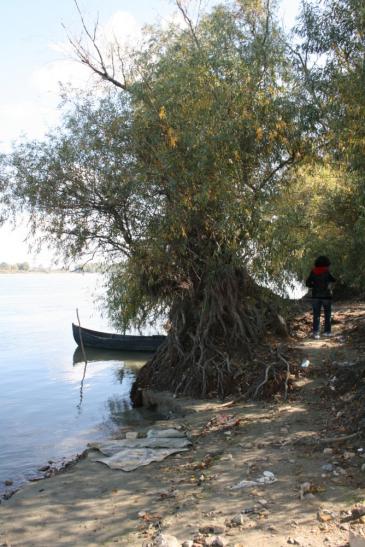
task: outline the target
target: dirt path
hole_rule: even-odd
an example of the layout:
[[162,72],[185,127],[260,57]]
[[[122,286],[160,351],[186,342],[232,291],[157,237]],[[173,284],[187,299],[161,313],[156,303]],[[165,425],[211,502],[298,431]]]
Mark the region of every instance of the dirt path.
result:
[[[218,535],[223,545],[247,547],[299,545],[316,547],[323,545],[337,547],[348,545],[349,533],[365,534],[365,524],[349,512],[354,505],[365,500],[365,473],[360,469],[365,462],[365,439],[356,437],[345,442],[321,442],[325,437],[342,435],[341,428],[333,429],[336,418],[336,393],[331,395],[332,363],[359,358],[359,346],[348,346],[347,330],[364,322],[365,307],[347,307],[337,309],[334,339],[315,341],[308,338],[308,315],[303,320],[305,327],[301,339],[293,343],[311,363],[295,381],[296,389],[286,404],[237,404],[230,407],[218,403],[183,401],[179,404],[186,415],[160,423],[160,427],[185,427],[193,442],[192,450],[130,473],[115,471],[92,461],[96,454],[92,452],[65,473],[27,486],[0,505],[0,545],[39,547],[113,545],[133,546],[151,545],[159,532],[176,537],[179,542],[165,545],[180,545],[185,541],[195,540],[196,545],[214,545],[212,538]],[[262,477],[265,471],[272,472],[276,480],[270,484],[232,488],[241,482]]]

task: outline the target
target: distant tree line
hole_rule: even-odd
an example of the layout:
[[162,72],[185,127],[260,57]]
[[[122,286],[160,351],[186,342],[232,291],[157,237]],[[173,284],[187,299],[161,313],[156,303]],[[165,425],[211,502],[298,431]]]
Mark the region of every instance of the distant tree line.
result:
[[4,261],[0,263],[0,271],[3,272],[26,272],[30,271],[30,266],[28,262],[21,262],[13,264],[10,264]]
[[101,271],[102,267],[99,263],[82,265],[83,264],[78,264],[75,266],[57,268],[45,267],[42,265],[34,266],[30,266],[28,262],[23,262],[15,263],[11,264],[4,261],[0,263],[0,272],[11,273],[20,272],[18,273],[31,272],[58,272],[81,273],[97,273]]

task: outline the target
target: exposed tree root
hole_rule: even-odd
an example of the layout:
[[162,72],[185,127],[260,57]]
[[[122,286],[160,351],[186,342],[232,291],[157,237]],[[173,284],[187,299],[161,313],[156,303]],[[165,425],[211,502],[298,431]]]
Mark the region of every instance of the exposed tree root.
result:
[[266,292],[257,286],[244,271],[235,270],[228,275],[223,276],[202,293],[190,292],[175,304],[170,315],[171,327],[166,341],[153,358],[141,370],[132,391],[132,399],[136,405],[141,403],[139,395],[140,390],[148,387],[154,389],[171,391],[176,394],[198,397],[218,396],[222,398],[230,394],[256,397],[269,392],[282,389],[286,397],[288,389],[288,363],[275,352],[271,354],[272,362],[268,363],[264,377],[261,377],[264,366],[257,360],[256,356],[266,333],[277,324],[277,312]]

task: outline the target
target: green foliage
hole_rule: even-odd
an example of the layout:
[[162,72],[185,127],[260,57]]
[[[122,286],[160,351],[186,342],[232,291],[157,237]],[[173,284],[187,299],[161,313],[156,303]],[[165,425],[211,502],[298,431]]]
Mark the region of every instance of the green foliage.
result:
[[150,29],[143,46],[130,55],[123,91],[117,87],[99,98],[88,95],[71,98],[61,127],[50,134],[44,142],[23,143],[16,148],[11,158],[12,178],[6,194],[16,207],[30,211],[33,233],[41,231],[46,242],[54,246],[67,258],[76,258],[85,253],[101,255],[109,268],[108,303],[113,321],[124,329],[132,324],[140,326],[153,314],[170,309],[188,293],[198,295],[237,268],[247,268],[258,278],[267,281],[269,277],[283,278],[284,255],[280,255],[265,235],[270,224],[267,214],[268,204],[287,185],[289,168],[312,151],[312,132],[304,124],[308,111],[281,33],[265,3],[259,2],[237,2],[233,7],[221,6],[202,18],[197,28],[171,26],[168,30]]
[[[302,190],[303,205],[296,207],[307,226],[303,239],[297,238],[302,257],[313,257],[317,254],[331,255],[337,275],[342,283],[361,292],[365,283],[365,220],[364,216],[365,196],[365,131],[363,121],[365,117],[365,8],[363,0],[327,0],[323,2],[304,2],[300,30],[303,40],[301,48],[302,58],[308,61],[305,71],[307,92],[314,102],[321,104],[319,119],[323,128],[322,140],[318,142],[321,166],[300,179],[309,196]],[[298,263],[297,272],[301,273],[301,267]],[[288,219],[292,216],[288,210]]]

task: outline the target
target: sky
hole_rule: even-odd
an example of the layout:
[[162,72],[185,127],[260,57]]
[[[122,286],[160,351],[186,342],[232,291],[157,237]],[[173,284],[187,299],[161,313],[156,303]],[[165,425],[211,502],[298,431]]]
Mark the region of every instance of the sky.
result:
[[[80,20],[73,0],[0,0],[0,72],[3,76],[0,88],[0,152],[9,152],[13,142],[24,136],[31,139],[40,138],[59,121],[60,112],[57,107],[59,103],[60,83],[83,87],[89,83],[90,74],[74,59],[68,45],[67,32],[74,37],[79,37],[81,30]],[[79,0],[78,4],[87,23],[91,26],[98,18],[100,30],[104,29],[109,35],[114,34],[128,42],[138,39],[141,27],[147,23],[164,23],[170,19],[175,11],[174,0]],[[33,265],[51,265],[53,255],[45,249],[37,255],[29,251],[29,245],[25,241],[27,232],[24,220],[13,230],[8,224],[0,228],[0,262],[16,263],[26,261]],[[293,23],[298,10],[299,0],[280,0],[280,17],[284,25],[289,28]],[[208,6],[218,2],[214,0],[202,0],[202,4]]]

